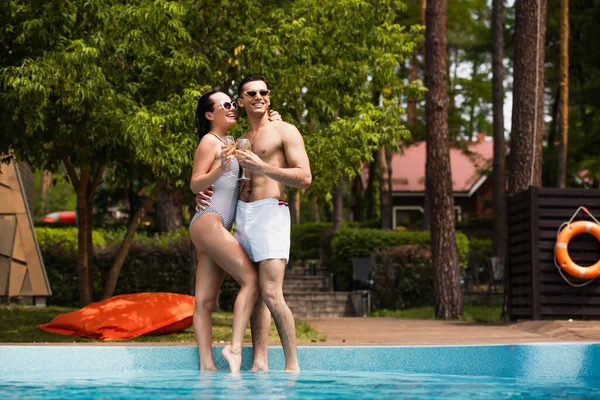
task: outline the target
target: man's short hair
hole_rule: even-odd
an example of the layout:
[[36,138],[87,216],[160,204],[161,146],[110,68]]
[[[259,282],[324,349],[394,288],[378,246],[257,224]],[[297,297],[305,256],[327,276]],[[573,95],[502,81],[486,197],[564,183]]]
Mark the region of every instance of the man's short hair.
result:
[[268,88],[268,82],[267,78],[263,75],[256,74],[252,74],[245,77],[244,77],[238,86],[238,96],[242,95],[243,88],[247,83],[255,81],[264,81],[267,86],[267,90]]

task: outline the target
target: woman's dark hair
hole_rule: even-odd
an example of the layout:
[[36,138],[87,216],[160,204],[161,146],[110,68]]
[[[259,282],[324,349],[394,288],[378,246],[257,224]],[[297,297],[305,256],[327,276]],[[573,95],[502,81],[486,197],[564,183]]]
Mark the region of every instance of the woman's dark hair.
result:
[[205,113],[213,110],[214,106],[214,101],[210,97],[218,91],[211,91],[202,95],[198,101],[196,112],[196,122],[198,139],[199,143],[203,137],[211,130],[211,121],[206,118]]

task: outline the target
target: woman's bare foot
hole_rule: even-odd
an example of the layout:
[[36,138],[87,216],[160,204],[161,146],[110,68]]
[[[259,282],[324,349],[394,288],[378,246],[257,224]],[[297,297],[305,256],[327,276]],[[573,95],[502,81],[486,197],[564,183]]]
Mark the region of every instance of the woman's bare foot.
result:
[[242,359],[242,354],[241,349],[238,353],[234,352],[230,345],[225,345],[222,351],[222,355],[224,359],[229,363],[230,369],[232,373],[236,373],[240,371]]

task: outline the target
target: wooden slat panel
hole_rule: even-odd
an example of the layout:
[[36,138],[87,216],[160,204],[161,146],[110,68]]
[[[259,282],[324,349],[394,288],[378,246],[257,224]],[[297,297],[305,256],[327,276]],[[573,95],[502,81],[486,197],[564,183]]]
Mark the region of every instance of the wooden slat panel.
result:
[[512,298],[512,301],[513,307],[519,305],[523,305],[528,306],[532,305],[532,301],[531,296],[523,297],[516,297],[516,296]]
[[[594,216],[594,212],[599,212],[598,207],[598,198],[588,197],[585,198],[579,197],[564,196],[564,195],[555,197],[541,196],[538,199],[538,205],[541,207],[551,207],[570,208],[572,209],[571,214],[572,214],[576,211],[578,207],[585,206]],[[597,192],[595,196],[598,196]]]
[[[576,209],[572,207],[566,208],[543,207],[539,209],[539,218],[559,219],[563,219],[565,223],[571,218]],[[588,219],[585,214],[578,214],[577,219]],[[598,215],[597,213],[593,215]]]
[[15,177],[14,164],[12,163],[8,164],[2,163],[0,163],[0,172],[1,170],[0,179],[0,184],[10,188],[13,180],[12,178]]
[[529,231],[526,231],[518,233],[514,234],[511,234],[509,238],[509,242],[512,246],[513,245],[526,242],[529,240],[530,236],[530,232]]
[[541,285],[541,292],[547,294],[560,294],[576,296],[587,294],[595,295],[600,295],[600,286],[597,282],[587,285],[583,287],[574,287],[567,284],[563,282],[562,284],[553,284],[545,283]]
[[19,296],[20,294],[24,279],[27,273],[27,268],[23,265],[12,260],[10,267],[10,271],[8,293],[9,297],[15,296]]
[[596,307],[572,306],[568,305],[564,306],[553,305],[553,306],[541,306],[542,315],[549,317],[556,317],[560,316],[567,317],[575,317],[579,316],[586,317],[598,317],[600,314],[600,307]]
[[22,296],[32,296],[33,294],[30,277],[27,273],[24,279],[20,294]]
[[526,296],[531,294],[531,288],[530,286],[526,286],[522,287],[514,286],[516,287],[511,287],[511,294],[514,296]]
[[512,275],[523,274],[531,274],[531,265],[529,264],[522,264],[518,265],[511,265],[511,273]]
[[530,230],[530,223],[528,219],[527,220],[518,222],[511,220],[510,231],[513,233],[517,233],[526,231],[529,232]]
[[524,263],[530,264],[531,263],[530,256],[528,253],[524,253],[526,254],[514,255],[511,254],[510,259],[511,266],[512,265],[516,265]]
[[33,233],[29,227],[29,223],[26,215],[17,215],[17,224],[23,243],[24,252],[25,252],[27,260],[27,265],[31,282],[32,289],[35,296],[46,296],[50,295],[50,291],[40,259],[38,255]]
[[18,232],[16,233],[14,243],[12,257],[13,259],[26,263],[26,257],[23,244],[20,233]]
[[7,296],[8,292],[9,272],[10,264],[10,260],[8,257],[0,256],[0,296]]
[[15,214],[15,207],[13,203],[13,196],[10,188],[0,186],[0,214]]
[[539,197],[585,197],[600,199],[600,189],[578,188],[556,188],[544,187],[538,189]]
[[529,275],[524,275],[522,276],[511,276],[511,280],[512,284],[518,285],[527,284],[531,284],[531,276]]
[[11,257],[13,250],[13,245],[15,240],[16,224],[16,220],[15,216],[11,215],[4,215],[0,217],[0,254],[7,257]]

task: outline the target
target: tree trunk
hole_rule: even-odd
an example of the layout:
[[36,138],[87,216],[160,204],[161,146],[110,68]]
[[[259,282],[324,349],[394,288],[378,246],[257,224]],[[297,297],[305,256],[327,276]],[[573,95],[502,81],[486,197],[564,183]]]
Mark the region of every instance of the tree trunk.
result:
[[88,240],[88,207],[86,189],[89,178],[89,168],[83,167],[81,171],[78,184],[76,188],[77,198],[78,232],[78,253],[77,262],[79,286],[80,301],[83,307],[89,304],[93,301],[90,286]]
[[378,151],[373,151],[373,162],[369,166],[369,178],[366,191],[365,190],[366,204],[366,219],[371,220],[375,219],[376,215],[375,214],[377,201],[376,197],[377,171],[377,161],[379,156]]
[[547,139],[546,154],[549,156],[544,159],[544,164],[548,167],[542,168],[542,185],[547,186],[552,186],[556,184],[558,171],[553,166],[557,163],[558,155],[558,151],[555,150],[558,146],[557,139],[558,134],[557,129],[559,116],[558,112],[560,100],[560,84],[558,84],[553,97],[550,119],[551,117],[550,125],[548,129]]
[[566,187],[567,152],[568,138],[568,127],[569,115],[568,111],[569,103],[569,0],[561,0],[560,3],[560,92],[560,135],[558,164],[558,187],[562,188]]
[[300,224],[300,205],[301,199],[299,190],[290,188],[288,193],[290,212],[292,219],[293,224]]
[[122,242],[109,273],[104,289],[103,298],[104,300],[113,296],[116,286],[119,274],[132,244],[135,233],[145,214],[151,207],[158,195],[166,184],[165,180],[159,180],[155,185],[150,194],[144,201],[141,206],[135,213],[128,226],[126,234]]
[[63,162],[66,168],[72,184],[75,191],[77,200],[76,205],[76,209],[78,217],[78,240],[77,263],[77,268],[80,302],[82,306],[86,306],[92,302],[92,294],[89,283],[90,279],[89,275],[88,244],[87,232],[88,226],[88,212],[87,191],[89,179],[89,167],[86,166],[81,168],[79,177],[68,156],[63,156]]
[[312,206],[313,218],[314,222],[320,222],[320,218],[319,207],[318,198],[317,196],[313,196],[312,199]]
[[[492,255],[499,258],[506,267],[508,235],[508,223],[506,189],[506,151],[505,146],[503,106],[504,102],[503,71],[503,0],[493,0],[492,5],[492,73],[493,133],[494,142],[493,157],[493,214]],[[508,275],[505,271],[504,302],[502,315],[506,314],[507,309],[508,281]]]
[[93,234],[93,228],[94,224],[93,217],[93,197],[90,199],[88,196],[87,203],[88,204],[87,211],[87,227],[86,232],[88,260],[88,271],[89,269],[88,280],[89,290],[92,295],[92,300],[94,296],[93,288],[95,286],[93,285],[95,273],[94,255]]
[[363,191],[362,176],[359,174],[357,174],[354,179],[352,185],[352,190],[353,194],[352,199],[353,199],[352,210],[353,220],[358,221],[364,221],[363,202]]
[[380,191],[381,229],[386,230],[392,230],[392,208],[391,175],[390,169],[391,159],[391,150],[388,150],[384,145],[379,151],[380,182]]
[[458,319],[461,313],[462,301],[459,283],[459,269],[456,243],[452,184],[450,164],[448,125],[448,81],[446,60],[447,38],[446,24],[447,16],[447,0],[428,0],[426,11],[426,59],[425,80],[428,90],[426,98],[427,147],[426,178],[426,189],[430,199],[431,209],[431,238],[432,260],[434,267],[435,314],[437,319]]
[[515,5],[514,66],[513,93],[513,102],[510,157],[509,190],[510,195],[526,190],[531,185],[541,186],[542,139],[544,130],[544,47],[545,41],[547,0],[518,0]]
[[[407,107],[406,111],[407,119],[407,126],[409,129],[413,127],[415,123],[416,117],[416,99],[413,95],[409,95],[407,101]],[[417,54],[419,50],[418,46],[413,55],[411,60],[410,71],[410,82],[416,81],[417,77],[418,61]]]
[[48,171],[41,171],[40,190],[40,206],[44,214],[47,212],[46,207],[47,193],[52,184],[52,176],[53,178],[52,172]]
[[183,197],[181,192],[173,189],[170,184],[167,183],[161,192],[158,198],[157,203],[158,231],[163,233],[168,232],[182,228],[182,199]]
[[333,202],[333,231],[336,232],[342,227],[343,219],[343,191],[344,181],[343,176],[340,176],[338,180],[337,187],[335,188]]

